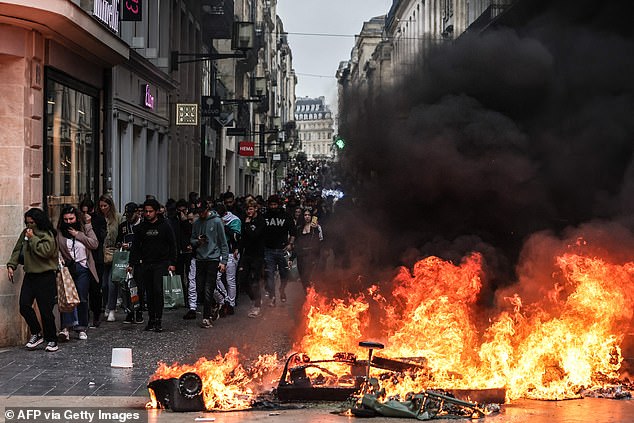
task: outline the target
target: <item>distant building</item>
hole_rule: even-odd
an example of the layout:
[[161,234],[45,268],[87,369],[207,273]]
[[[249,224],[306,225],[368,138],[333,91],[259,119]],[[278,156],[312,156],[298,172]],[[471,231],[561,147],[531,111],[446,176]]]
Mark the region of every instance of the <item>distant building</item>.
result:
[[313,98],[305,97],[296,99],[295,112],[295,118],[299,140],[301,144],[300,150],[306,154],[308,160],[330,159],[334,158],[333,143],[333,116],[322,95],[318,98]]

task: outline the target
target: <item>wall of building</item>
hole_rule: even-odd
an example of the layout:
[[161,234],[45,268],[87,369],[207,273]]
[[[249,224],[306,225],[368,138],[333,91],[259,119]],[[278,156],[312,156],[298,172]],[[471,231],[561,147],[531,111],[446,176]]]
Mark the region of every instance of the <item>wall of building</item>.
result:
[[[98,95],[104,88],[104,72],[118,61],[125,60],[127,50],[112,34],[72,2],[48,1],[44,0],[25,8],[20,2],[4,2],[0,4],[0,140],[0,259],[6,263],[24,225],[23,213],[31,207],[45,207],[44,179],[45,174],[44,153],[47,148],[44,125],[46,106],[45,95],[47,69],[53,69],[65,78],[90,87]],[[8,282],[6,268],[3,264],[0,274],[0,340],[0,347],[24,343],[28,329],[19,313],[18,299],[22,278],[21,266],[17,271],[14,284]],[[99,145],[102,140],[98,138],[93,141]],[[99,181],[94,181],[94,187],[99,186]]]

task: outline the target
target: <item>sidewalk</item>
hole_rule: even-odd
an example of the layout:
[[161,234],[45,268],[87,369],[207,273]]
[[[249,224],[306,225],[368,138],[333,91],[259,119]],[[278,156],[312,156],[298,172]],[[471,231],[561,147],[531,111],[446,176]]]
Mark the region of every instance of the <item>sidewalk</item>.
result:
[[[247,360],[265,354],[277,353],[279,357],[284,357],[293,346],[290,337],[301,310],[303,294],[299,283],[291,283],[287,290],[289,301],[273,308],[263,305],[261,317],[254,319],[246,317],[251,303],[246,295],[241,295],[234,315],[216,320],[213,328],[204,329],[199,326],[201,318],[199,313],[196,320],[182,320],[187,309],[165,310],[163,318],[163,333],[143,332],[144,324],[123,324],[125,313],[117,312],[115,322],[102,322],[100,328],[88,330],[88,340],[80,340],[73,334],[70,342],[59,342],[59,351],[50,354],[41,349],[29,351],[22,346],[0,349],[0,397],[21,396],[135,396],[147,399],[148,393],[146,386],[159,361],[169,363],[193,363],[201,357],[214,358],[220,351],[223,355],[234,345]],[[111,368],[112,348],[132,348],[133,369]]]

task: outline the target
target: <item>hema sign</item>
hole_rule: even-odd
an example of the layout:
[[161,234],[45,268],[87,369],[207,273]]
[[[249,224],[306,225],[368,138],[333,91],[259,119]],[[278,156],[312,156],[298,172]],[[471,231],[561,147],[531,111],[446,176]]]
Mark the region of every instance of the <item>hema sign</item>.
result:
[[93,15],[99,20],[105,24],[113,31],[118,34],[119,28],[119,0],[111,0],[111,2],[107,0],[94,0],[93,9]]
[[250,141],[242,141],[240,142],[239,143],[239,155],[242,156],[254,156],[254,146],[255,148],[254,142]]

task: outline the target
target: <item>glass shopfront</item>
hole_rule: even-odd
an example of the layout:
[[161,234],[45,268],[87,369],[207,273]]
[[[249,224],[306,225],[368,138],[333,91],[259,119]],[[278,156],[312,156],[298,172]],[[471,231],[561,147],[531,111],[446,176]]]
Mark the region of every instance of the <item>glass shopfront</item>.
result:
[[44,146],[44,190],[46,205],[49,215],[55,224],[61,208],[67,204],[76,205],[86,197],[95,200],[98,187],[97,174],[97,161],[99,146],[98,115],[98,90],[82,84],[50,69],[47,73],[46,86],[45,123],[46,139]]

